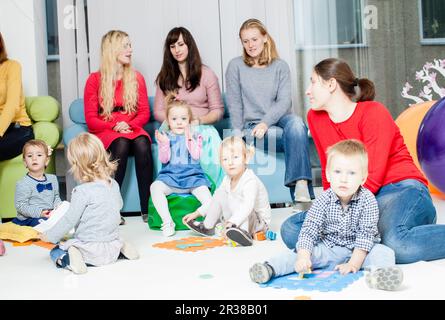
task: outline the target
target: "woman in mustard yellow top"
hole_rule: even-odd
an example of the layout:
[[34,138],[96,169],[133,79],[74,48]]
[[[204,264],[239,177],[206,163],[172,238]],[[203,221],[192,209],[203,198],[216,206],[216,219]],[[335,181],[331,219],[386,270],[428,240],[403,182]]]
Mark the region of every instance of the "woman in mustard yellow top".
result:
[[31,122],[26,112],[25,103],[25,99],[22,86],[21,71],[21,67],[18,62],[8,59],[2,34],[0,32],[0,161],[11,159],[22,153],[23,145],[29,140],[34,138]]

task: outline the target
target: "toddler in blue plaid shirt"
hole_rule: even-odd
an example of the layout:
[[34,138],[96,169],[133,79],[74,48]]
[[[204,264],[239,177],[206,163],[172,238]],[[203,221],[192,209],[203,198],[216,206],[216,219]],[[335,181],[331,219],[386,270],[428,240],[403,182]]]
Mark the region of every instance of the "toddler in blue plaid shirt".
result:
[[377,227],[379,216],[378,205],[374,195],[369,190],[362,186],[366,181],[368,173],[368,159],[366,149],[360,141],[351,139],[339,142],[329,148],[327,154],[326,178],[330,183],[330,188],[323,192],[315,201],[306,215],[296,246],[296,252],[292,251],[274,257],[263,263],[257,263],[250,268],[250,275],[253,281],[259,283],[265,283],[273,277],[285,275],[294,272],[301,273],[308,272],[312,269],[325,268],[337,270],[342,274],[356,272],[362,268],[368,268],[372,271],[367,274],[366,280],[369,286],[387,290],[395,290],[401,283],[403,278],[401,269],[395,266],[395,254],[393,250],[386,246],[379,244],[380,240]]

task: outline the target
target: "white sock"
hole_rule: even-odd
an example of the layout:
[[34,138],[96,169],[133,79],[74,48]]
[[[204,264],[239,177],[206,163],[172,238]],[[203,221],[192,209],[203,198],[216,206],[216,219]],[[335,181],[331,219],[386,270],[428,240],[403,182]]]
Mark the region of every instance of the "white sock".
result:
[[295,197],[295,201],[300,202],[310,202],[311,200],[311,198],[309,192],[307,180],[298,180],[295,187],[295,194],[294,192]]

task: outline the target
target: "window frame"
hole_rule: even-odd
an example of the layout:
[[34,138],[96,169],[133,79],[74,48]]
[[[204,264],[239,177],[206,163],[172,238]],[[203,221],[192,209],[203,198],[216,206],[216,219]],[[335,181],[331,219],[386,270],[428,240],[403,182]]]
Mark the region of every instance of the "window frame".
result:
[[315,44],[308,45],[304,45],[304,39],[298,39],[299,33],[297,29],[296,16],[296,2],[302,0],[293,0],[292,2],[294,9],[293,11],[294,15],[294,22],[295,42],[296,50],[299,51],[319,49],[323,50],[324,49],[339,49],[360,48],[364,48],[368,47],[368,42],[367,33],[364,27],[363,22],[364,4],[364,0],[358,0],[360,8],[361,14],[361,23],[360,25],[361,29],[362,41],[361,43],[347,44],[333,44],[313,45]]
[[[57,54],[49,54],[48,37],[48,20],[47,13],[48,9],[47,6],[48,2],[46,0],[45,3],[45,23],[46,39],[47,37],[46,44],[46,61],[49,62],[56,61],[60,61],[60,52]],[[56,1],[52,2],[51,0],[51,4],[56,7],[56,14],[55,18],[57,19],[57,3]],[[59,34],[57,29],[57,37],[59,37]]]
[[424,38],[423,20],[422,1],[424,0],[418,0],[418,4],[419,22],[419,30],[420,44],[423,45],[445,45],[445,37],[441,38]]

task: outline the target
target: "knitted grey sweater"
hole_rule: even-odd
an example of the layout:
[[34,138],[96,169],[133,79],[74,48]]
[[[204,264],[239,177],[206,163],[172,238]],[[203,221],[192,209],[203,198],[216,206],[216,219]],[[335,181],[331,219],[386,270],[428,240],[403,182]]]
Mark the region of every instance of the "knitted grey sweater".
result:
[[274,60],[271,64],[264,68],[258,68],[250,67],[245,64],[242,57],[238,57],[231,60],[226,71],[226,100],[229,110],[233,129],[242,130],[246,122],[256,121],[266,123],[269,127],[276,124],[283,115],[292,113],[291,86],[290,70],[288,65],[284,60],[278,59]]

